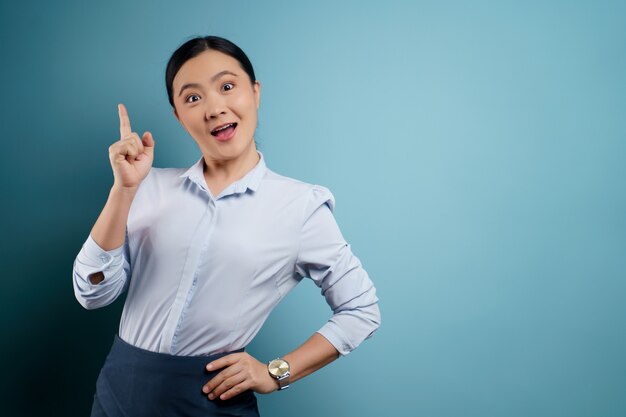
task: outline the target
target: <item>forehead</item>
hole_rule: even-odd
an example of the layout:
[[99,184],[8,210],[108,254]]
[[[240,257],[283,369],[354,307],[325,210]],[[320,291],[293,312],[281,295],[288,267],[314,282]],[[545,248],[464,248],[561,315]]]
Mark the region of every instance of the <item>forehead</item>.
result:
[[238,61],[232,57],[221,52],[213,50],[207,50],[185,62],[180,69],[174,78],[173,83],[174,88],[179,85],[189,82],[208,82],[212,76],[222,71],[227,70],[239,75],[244,73]]

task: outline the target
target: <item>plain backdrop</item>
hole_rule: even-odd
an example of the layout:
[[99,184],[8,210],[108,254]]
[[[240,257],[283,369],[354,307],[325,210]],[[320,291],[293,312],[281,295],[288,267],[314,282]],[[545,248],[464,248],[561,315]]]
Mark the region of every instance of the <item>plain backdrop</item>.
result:
[[[377,286],[382,316],[381,329],[354,352],[282,392],[258,396],[263,416],[423,416],[427,417],[626,416],[626,24],[626,4],[622,1],[160,1],[25,1],[0,4],[2,186],[2,350],[1,415],[85,416],[89,413],[97,376],[118,326],[123,299],[104,309],[86,312],[74,299],[71,278],[72,264],[106,200],[112,181],[107,148],[118,136],[117,102],[125,102],[135,131],[152,130],[156,143],[156,167],[188,167],[199,159],[200,151],[174,118],[164,88],[164,69],[171,52],[192,36],[214,34],[233,40],[250,56],[263,89],[256,139],[271,169],[281,174],[329,187],[337,201],[335,216],[346,238]],[[248,350],[263,362],[293,349],[325,323],[331,313],[316,287],[307,279],[276,309]]]

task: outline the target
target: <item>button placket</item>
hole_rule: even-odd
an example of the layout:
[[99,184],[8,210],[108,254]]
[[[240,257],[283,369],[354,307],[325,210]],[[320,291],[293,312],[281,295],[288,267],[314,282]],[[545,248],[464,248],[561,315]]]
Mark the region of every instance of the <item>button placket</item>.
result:
[[190,244],[174,301],[170,310],[169,316],[164,327],[164,332],[161,344],[161,350],[175,355],[176,343],[176,336],[188,305],[192,298],[196,280],[197,268],[202,251],[205,246],[206,240],[210,238],[211,231],[215,224],[216,218],[216,206],[211,198],[204,214],[201,219],[196,228]]

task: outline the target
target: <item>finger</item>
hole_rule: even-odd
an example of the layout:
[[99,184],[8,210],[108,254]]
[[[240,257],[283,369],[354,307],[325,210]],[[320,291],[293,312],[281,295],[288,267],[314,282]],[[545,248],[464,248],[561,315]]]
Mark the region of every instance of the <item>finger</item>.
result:
[[131,161],[135,157],[140,153],[138,147],[136,140],[131,138],[126,138],[128,139],[116,143],[110,146],[109,151],[114,157],[119,158],[119,160],[126,159],[127,156],[132,156]]
[[128,145],[134,147],[137,151],[140,154],[144,152],[144,147],[142,141],[137,134],[138,133],[132,132],[130,135],[124,138],[119,142],[124,145]]
[[247,389],[248,383],[246,380],[246,375],[243,373],[238,373],[229,378],[225,380],[217,387],[213,391],[209,393],[208,398],[212,400],[217,398],[226,399],[223,395],[229,391],[234,390],[240,392]]
[[218,396],[222,393],[245,380],[245,373],[238,372],[223,379],[214,389],[209,391],[209,394],[213,394],[212,397],[214,398]]
[[136,154],[136,150],[132,145],[127,142],[121,143],[123,142],[117,142],[117,143],[109,147],[109,155],[113,158],[119,158],[124,159],[128,155]]
[[120,123],[120,140],[126,137],[132,133],[132,131],[129,118],[128,113],[124,105],[120,103],[118,104],[118,108]]
[[124,148],[123,148],[120,154],[124,156],[129,162],[135,159],[139,154],[138,150],[133,146],[131,145]]
[[143,134],[142,139],[143,149],[143,153],[144,153],[150,156],[153,156],[154,152],[154,147],[155,143],[152,134],[148,131]]
[[242,393],[250,388],[248,383],[244,381],[244,382],[238,384],[229,389],[220,395],[218,396],[222,400],[227,400],[233,397]]
[[223,368],[223,367],[231,365],[237,362],[242,355],[242,353],[234,353],[232,354],[226,355],[216,360],[211,362],[206,365],[206,370],[211,371]]
[[226,368],[215,376],[204,385],[202,391],[208,394],[221,384],[227,379],[240,372],[242,368],[236,365],[233,365]]

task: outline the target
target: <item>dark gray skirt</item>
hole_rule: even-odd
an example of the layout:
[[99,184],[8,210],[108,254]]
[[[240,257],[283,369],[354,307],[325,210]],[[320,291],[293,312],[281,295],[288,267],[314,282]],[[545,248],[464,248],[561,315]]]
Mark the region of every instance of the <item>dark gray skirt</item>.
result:
[[98,378],[91,417],[147,417],[164,416],[171,417],[184,416],[193,417],[232,416],[259,417],[256,396],[250,389],[228,400],[209,400],[201,390],[205,383],[222,370],[207,372],[205,366],[210,362],[222,356],[244,350],[207,356],[178,356],[153,352],[138,348],[127,343],[116,335],[113,345]]

